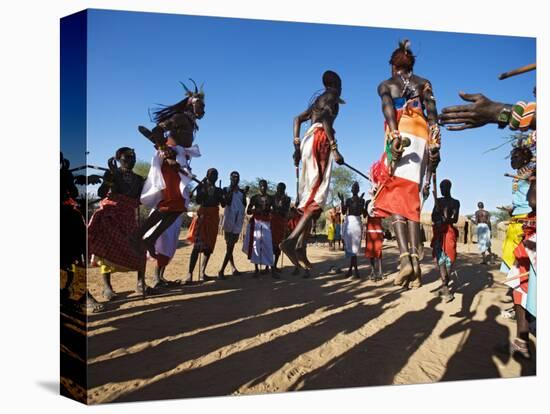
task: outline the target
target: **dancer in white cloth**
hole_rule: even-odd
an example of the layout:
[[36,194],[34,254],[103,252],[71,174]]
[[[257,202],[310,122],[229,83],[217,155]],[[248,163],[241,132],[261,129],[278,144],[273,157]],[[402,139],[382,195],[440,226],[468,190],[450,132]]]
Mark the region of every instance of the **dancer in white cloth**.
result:
[[[163,232],[157,238],[154,245],[156,264],[153,283],[153,287],[162,286],[166,286],[170,284],[164,277],[164,272],[166,267],[170,262],[175,254],[184,217],[180,213],[173,223]],[[154,214],[157,210],[158,202],[158,198],[162,196],[162,192],[166,186],[166,182],[162,176],[162,160],[158,151],[153,157],[150,170],[142,192],[141,201],[148,207],[153,209],[151,214]],[[199,148],[196,144],[189,148],[176,147],[176,151],[182,155],[176,159],[188,174],[179,173],[179,190],[183,200],[184,212],[188,210],[190,199],[190,194],[189,190],[192,174],[191,163],[191,159],[201,156]],[[153,233],[160,223],[159,223],[144,235],[147,237]],[[153,258],[150,253],[148,258]]]
[[[303,277],[309,277],[309,272],[312,266],[306,255],[307,238],[310,233],[312,222],[319,217],[326,202],[330,181],[333,160],[339,164],[343,164],[344,160],[339,152],[334,135],[333,124],[338,114],[340,104],[344,103],[340,96],[342,90],[340,77],[334,71],[326,71],[323,75],[324,92],[316,98],[312,105],[305,111],[296,117],[294,123],[294,138],[293,142],[295,150],[293,158],[296,168],[302,161],[302,172],[299,183],[299,195],[300,201],[298,207],[301,217],[294,230],[280,245],[281,250],[286,254],[295,266],[303,267],[306,271]],[[301,124],[309,120],[312,124],[304,138],[300,141],[300,130]]]
[[224,271],[228,263],[231,265],[233,276],[241,275],[235,265],[233,255],[234,247],[238,240],[241,233],[245,214],[246,200],[246,194],[249,188],[248,186],[243,189],[239,188],[240,175],[236,170],[230,173],[230,186],[223,189],[223,193],[226,204],[223,217],[223,221],[224,235],[226,243],[226,253],[220,270],[218,276],[221,280],[225,279]]
[[[243,251],[247,254],[248,258],[255,266],[254,278],[259,276],[259,265],[265,265],[271,267],[274,265],[274,258],[272,242],[271,225],[271,215],[274,205],[273,197],[267,193],[267,180],[259,180],[259,187],[260,193],[253,196],[250,200],[247,210],[247,214],[251,216],[247,229],[245,239],[243,245]],[[273,278],[279,278],[278,274],[271,269]]]
[[338,196],[340,198],[342,211],[345,216],[342,232],[346,257],[350,257],[350,266],[346,276],[350,277],[354,272],[354,277],[359,278],[360,276],[358,271],[357,256],[361,246],[362,234],[362,221],[361,216],[366,214],[364,195],[358,196],[359,190],[359,186],[358,182],[353,182],[351,189],[353,196],[344,201],[343,195],[339,193]]
[[153,118],[157,125],[151,131],[141,125],[138,130],[155,145],[156,152],[153,157],[150,170],[141,195],[141,204],[153,210],[137,232],[132,235],[131,242],[137,252],[145,248],[151,257],[156,258],[156,241],[174,222],[182,213],[187,211],[189,196],[187,186],[194,177],[191,172],[189,164],[190,158],[200,156],[199,146],[193,145],[195,132],[198,130],[197,119],[201,119],[205,114],[204,91],[198,89],[194,81],[195,87],[194,93],[183,84],[186,91],[186,97],[176,104],[161,107],[153,113]]

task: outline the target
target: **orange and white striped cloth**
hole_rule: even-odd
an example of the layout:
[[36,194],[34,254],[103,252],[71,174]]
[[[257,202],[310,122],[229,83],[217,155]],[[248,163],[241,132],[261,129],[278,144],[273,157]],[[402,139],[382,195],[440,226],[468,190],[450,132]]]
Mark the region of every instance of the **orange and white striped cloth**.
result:
[[[389,175],[390,162],[385,151],[380,160],[375,163],[371,169],[371,177],[374,183],[373,212],[374,217],[386,217],[397,214],[416,222],[420,222],[420,191],[427,164],[427,155],[429,136],[429,128],[422,110],[422,106],[418,97],[405,102],[405,99],[394,99],[398,124],[398,129],[402,137],[410,139],[410,145],[405,148],[401,158],[396,164],[393,177]],[[386,124],[386,137],[389,137],[389,128]]]

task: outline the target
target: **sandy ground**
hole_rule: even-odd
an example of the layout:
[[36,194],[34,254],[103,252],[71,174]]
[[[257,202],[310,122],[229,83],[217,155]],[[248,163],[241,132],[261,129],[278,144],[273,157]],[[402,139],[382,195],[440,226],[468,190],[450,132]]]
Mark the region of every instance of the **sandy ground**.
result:
[[[509,307],[511,302],[497,264],[490,266],[480,264],[480,256],[473,246],[460,245],[454,280],[455,301],[444,304],[434,293],[440,284],[428,248],[423,263],[423,287],[414,291],[392,286],[398,258],[396,246],[392,241],[384,247],[384,268],[389,278],[379,282],[366,280],[370,268],[365,258],[360,258],[361,281],[329,273],[331,266],[345,267],[347,262],[342,251],[331,252],[324,246],[309,246],[309,257],[316,265],[311,280],[292,275],[288,259],[284,263],[284,273],[279,281],[266,274],[258,279],[251,278],[253,267],[239,249],[235,255],[242,276],[169,290],[144,298],[135,294],[135,274],[114,274],[113,287],[120,296],[101,313],[88,315],[88,334],[87,365],[83,356],[62,345],[62,359],[88,370],[88,403],[95,403],[333,388],[374,385],[424,383],[452,380],[535,375],[535,359],[527,362],[496,352],[495,345],[504,344],[515,331],[515,323],[500,316],[500,311]],[[186,275],[190,248],[182,244],[164,276],[172,281]],[[62,329],[76,339],[83,338],[83,323],[68,312],[62,313]],[[223,239],[219,238],[207,272],[216,275],[226,248]],[[96,268],[89,276],[89,289],[98,300],[102,300],[101,278]],[[70,378],[62,378],[65,392],[83,395],[85,391]],[[148,264],[147,280],[150,284],[154,266]],[[535,350],[535,337],[530,346]]]

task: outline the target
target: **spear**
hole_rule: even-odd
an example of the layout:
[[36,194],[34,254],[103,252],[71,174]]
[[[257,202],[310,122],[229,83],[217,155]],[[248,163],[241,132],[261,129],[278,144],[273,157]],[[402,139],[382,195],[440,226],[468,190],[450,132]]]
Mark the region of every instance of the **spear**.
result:
[[529,64],[513,70],[503,73],[498,76],[498,79],[501,80],[514,76],[531,71],[536,69],[536,64]]

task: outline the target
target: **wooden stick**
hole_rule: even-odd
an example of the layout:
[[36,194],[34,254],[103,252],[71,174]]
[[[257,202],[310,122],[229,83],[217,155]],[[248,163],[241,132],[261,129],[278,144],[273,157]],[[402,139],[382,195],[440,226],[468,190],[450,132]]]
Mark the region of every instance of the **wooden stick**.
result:
[[535,64],[531,64],[523,66],[519,68],[503,73],[499,75],[498,79],[501,80],[514,76],[531,71],[536,69],[536,62]]
[[81,170],[88,168],[95,169],[103,171],[109,171],[109,169],[108,168],[91,165],[85,165],[83,166],[78,167],[68,170],[71,172],[73,172]]
[[366,175],[360,171],[348,164],[344,162],[343,165],[347,167],[356,173],[363,177],[369,181],[371,181],[371,179]]

